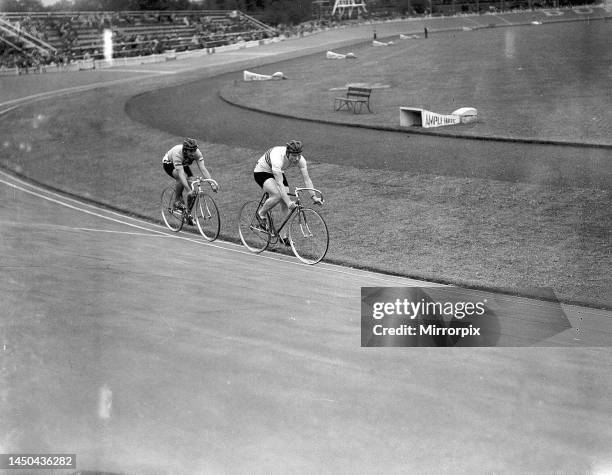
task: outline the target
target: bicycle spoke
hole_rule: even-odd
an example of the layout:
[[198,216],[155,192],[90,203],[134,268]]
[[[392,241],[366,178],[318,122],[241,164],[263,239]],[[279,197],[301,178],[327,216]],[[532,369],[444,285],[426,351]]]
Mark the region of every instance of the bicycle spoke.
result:
[[220,216],[215,202],[212,197],[204,193],[197,197],[196,202],[193,209],[197,226],[203,237],[209,241],[213,241],[218,237],[220,229]]
[[183,213],[173,208],[175,192],[173,184],[164,189],[161,196],[161,212],[163,221],[170,230],[177,232],[183,227]]
[[263,230],[258,221],[255,214],[259,204],[259,201],[249,201],[242,206],[239,217],[239,233],[242,243],[252,252],[258,253],[261,252],[267,248],[270,241],[270,234],[264,230]]
[[309,208],[303,208],[295,214],[291,220],[289,230],[289,235],[291,242],[291,246],[295,255],[303,262],[309,264],[315,264],[324,258],[328,250],[329,240],[328,230],[325,222],[321,216],[315,211]]

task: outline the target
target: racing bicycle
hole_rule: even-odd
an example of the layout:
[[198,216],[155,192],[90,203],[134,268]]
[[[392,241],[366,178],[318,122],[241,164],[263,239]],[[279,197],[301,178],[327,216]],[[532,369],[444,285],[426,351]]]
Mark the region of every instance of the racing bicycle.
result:
[[204,238],[209,241],[214,241],[218,237],[220,230],[220,215],[216,204],[212,196],[203,189],[203,184],[207,183],[212,186],[213,184],[218,186],[216,180],[201,178],[190,179],[191,188],[197,192],[196,197],[189,197],[187,207],[174,207],[175,199],[175,184],[170,185],[163,190],[161,196],[161,212],[164,222],[169,229],[175,232],[180,231],[185,223],[192,225],[196,225],[199,231]]
[[323,200],[322,192],[313,188],[295,188],[295,193],[288,196],[294,196],[296,205],[278,227],[274,225],[272,213],[267,212],[267,225],[259,219],[257,213],[269,195],[265,191],[260,200],[247,201],[241,208],[239,218],[239,234],[242,242],[246,248],[255,253],[261,253],[271,244],[279,243],[281,230],[288,225],[288,233],[289,243],[294,254],[301,261],[307,264],[315,264],[321,261],[326,255],[329,244],[329,235],[327,226],[322,216],[315,210],[304,206],[300,200],[300,193],[304,191],[313,191]]

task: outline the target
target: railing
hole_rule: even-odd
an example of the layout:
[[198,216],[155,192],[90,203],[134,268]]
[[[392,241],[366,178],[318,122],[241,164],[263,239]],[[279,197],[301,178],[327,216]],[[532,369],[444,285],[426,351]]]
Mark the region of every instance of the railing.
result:
[[275,28],[269,26],[253,17],[241,12],[239,12],[240,17],[243,18],[247,19],[249,22],[266,31],[273,34],[277,31]]
[[[12,48],[18,51],[23,52],[25,53],[24,49],[13,43],[7,39],[0,35],[0,41],[8,45]],[[0,30],[1,32],[1,28],[0,26]]]
[[0,12],[0,16],[10,19],[21,19],[26,16],[32,19],[61,18],[71,18],[77,16],[112,16],[149,17],[158,15],[166,17],[171,16],[195,16],[228,17],[230,11],[226,10],[162,10],[158,11],[152,10],[140,10],[136,11],[63,11],[55,12]]
[[26,45],[39,50],[44,53],[49,54],[56,51],[56,48],[42,40],[30,34],[22,29],[19,29],[9,22],[0,18],[0,31],[4,32],[16,37]]

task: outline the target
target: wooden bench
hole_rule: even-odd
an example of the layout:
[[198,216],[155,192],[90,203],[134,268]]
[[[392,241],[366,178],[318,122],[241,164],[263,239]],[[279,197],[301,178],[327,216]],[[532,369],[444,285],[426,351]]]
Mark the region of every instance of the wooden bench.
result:
[[351,110],[355,113],[359,113],[362,112],[364,105],[370,113],[371,112],[370,103],[370,97],[372,90],[371,88],[355,87],[349,86],[345,97],[336,97],[334,100],[334,110],[338,111],[342,109]]

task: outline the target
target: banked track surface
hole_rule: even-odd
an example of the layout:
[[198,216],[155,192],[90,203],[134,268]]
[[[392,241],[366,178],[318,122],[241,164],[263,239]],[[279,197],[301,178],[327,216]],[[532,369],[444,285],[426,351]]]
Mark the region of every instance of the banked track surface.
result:
[[[612,433],[606,420],[611,408],[609,368],[612,356],[607,348],[584,348],[609,341],[610,312],[562,306],[572,326],[540,344],[550,348],[501,348],[461,349],[360,347],[360,288],[364,286],[414,286],[418,282],[328,265],[305,266],[286,256],[248,254],[237,244],[211,244],[33,187],[2,173],[0,181],[2,221],[0,292],[5,303],[1,322],[2,414],[5,429],[0,444],[2,452],[76,452],[79,468],[132,474],[171,473],[326,473],[455,472],[458,467],[471,473],[512,472],[545,473],[554,468],[564,472],[599,473],[608,468]],[[546,313],[549,303],[484,294],[492,303],[523,309],[514,330]],[[513,320],[500,317],[504,329]]]

